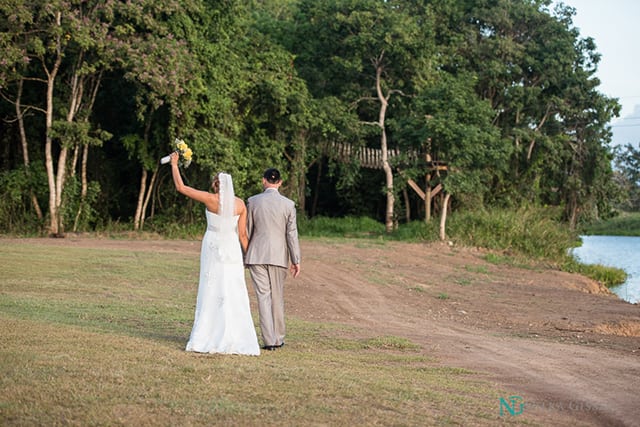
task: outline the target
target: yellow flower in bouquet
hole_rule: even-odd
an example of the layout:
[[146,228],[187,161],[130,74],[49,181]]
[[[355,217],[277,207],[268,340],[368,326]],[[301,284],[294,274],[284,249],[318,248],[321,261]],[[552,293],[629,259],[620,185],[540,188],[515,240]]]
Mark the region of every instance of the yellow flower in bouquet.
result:
[[[193,154],[192,150],[188,146],[182,139],[176,138],[174,141],[174,145],[175,147],[174,152],[179,153],[179,166],[186,168],[189,166],[192,160]],[[167,155],[160,160],[160,164],[169,164],[171,156]]]
[[186,143],[181,139],[176,138],[174,142],[176,148],[176,152],[180,155],[179,163],[182,167],[187,168],[190,164],[192,160],[193,153]]

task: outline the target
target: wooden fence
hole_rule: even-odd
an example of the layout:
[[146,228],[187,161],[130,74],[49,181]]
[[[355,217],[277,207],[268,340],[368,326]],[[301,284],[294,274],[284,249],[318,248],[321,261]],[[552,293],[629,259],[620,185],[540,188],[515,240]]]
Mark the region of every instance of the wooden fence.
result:
[[[382,169],[382,150],[377,148],[359,147],[355,147],[350,144],[332,142],[326,145],[326,154],[330,157],[340,161],[348,161],[357,160],[361,167],[373,169]],[[414,163],[421,158],[425,158],[425,155],[415,150],[405,152],[403,160],[409,163]],[[396,149],[388,149],[387,153],[389,162],[395,166],[400,162],[401,154],[400,150]]]

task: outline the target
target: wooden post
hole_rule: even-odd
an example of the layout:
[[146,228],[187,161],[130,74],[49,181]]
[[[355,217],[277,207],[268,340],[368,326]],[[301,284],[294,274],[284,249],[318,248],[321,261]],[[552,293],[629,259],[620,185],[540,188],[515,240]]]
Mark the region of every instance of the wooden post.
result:
[[405,204],[405,218],[408,224],[411,220],[411,209],[409,195],[407,190],[406,187],[403,187],[403,193]]

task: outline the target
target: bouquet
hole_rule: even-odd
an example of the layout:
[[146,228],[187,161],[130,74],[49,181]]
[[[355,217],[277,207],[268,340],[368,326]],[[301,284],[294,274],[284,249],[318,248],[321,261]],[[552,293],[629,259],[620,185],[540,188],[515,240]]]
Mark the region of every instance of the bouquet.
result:
[[[182,139],[176,138],[174,142],[175,148],[174,152],[177,152],[179,155],[179,165],[185,168],[189,166],[192,160],[192,150],[188,146]],[[165,164],[170,162],[170,154],[161,159],[161,164]]]

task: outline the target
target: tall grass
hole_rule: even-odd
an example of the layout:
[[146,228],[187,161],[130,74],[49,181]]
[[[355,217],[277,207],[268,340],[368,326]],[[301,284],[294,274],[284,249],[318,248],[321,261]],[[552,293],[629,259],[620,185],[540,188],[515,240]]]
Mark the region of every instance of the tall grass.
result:
[[635,212],[631,213],[623,212],[617,216],[607,220],[594,222],[584,226],[582,230],[583,234],[592,235],[606,235],[629,236],[640,236],[640,212]]
[[[558,220],[559,212],[551,208],[538,208],[530,207],[516,210],[498,209],[455,212],[449,215],[446,227],[447,238],[459,244],[505,251],[539,259],[554,259],[565,256],[568,249],[575,246],[579,243],[578,235]],[[340,237],[376,238],[406,241],[435,241],[439,239],[439,218],[434,218],[428,223],[418,221],[402,224],[390,234],[385,233],[384,224],[369,218],[330,218],[320,217],[302,221],[300,228],[301,234],[308,237],[317,237],[321,236]]]
[[625,282],[627,278],[627,274],[624,270],[598,264],[582,264],[572,258],[567,258],[562,264],[562,269],[565,271],[578,273],[591,278],[603,284],[608,287],[619,285]]
[[500,209],[465,211],[452,214],[447,225],[447,230],[449,237],[465,245],[481,247],[515,253],[538,259],[561,259],[565,257],[569,248],[574,247],[579,241],[577,233],[571,230],[559,220],[559,211],[555,208],[531,207],[522,207],[516,210],[506,209]]

